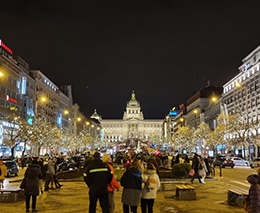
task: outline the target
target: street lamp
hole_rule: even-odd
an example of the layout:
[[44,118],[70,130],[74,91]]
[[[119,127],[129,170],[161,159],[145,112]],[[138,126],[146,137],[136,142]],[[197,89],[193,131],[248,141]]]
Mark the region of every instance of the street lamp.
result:
[[80,116],[79,118],[78,116],[77,121],[80,122],[81,120]]
[[64,110],[64,112],[63,112],[66,116],[67,114],[68,116],[69,112],[68,110]]
[[197,109],[194,109],[193,112],[195,115],[194,122],[195,120],[195,130],[196,128],[196,123],[198,122],[196,122],[198,111]]
[[183,126],[184,118],[182,116],[180,119],[181,123],[181,128]]
[[251,153],[250,149],[251,145],[249,134],[250,125],[249,122],[249,118],[248,103],[248,91],[247,84],[246,84],[243,86],[238,82],[234,85],[238,88],[245,88],[246,94],[246,111],[247,127],[248,131],[247,134],[247,138],[249,146],[249,161],[251,164]]
[[42,96],[37,99],[39,100],[36,100],[35,105],[35,116],[38,116],[38,103],[43,103],[47,102],[47,97],[46,96]]
[[1,71],[0,73],[0,77],[3,77],[4,75]]

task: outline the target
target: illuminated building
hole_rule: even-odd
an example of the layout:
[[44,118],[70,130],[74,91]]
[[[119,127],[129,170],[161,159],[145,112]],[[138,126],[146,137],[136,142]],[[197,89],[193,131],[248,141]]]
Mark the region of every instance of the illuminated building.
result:
[[104,139],[108,142],[113,142],[136,141],[140,141],[144,142],[146,141],[157,142],[162,139],[162,131],[163,119],[144,119],[143,113],[141,110],[140,103],[136,99],[134,91],[133,90],[131,98],[128,102],[126,107],[126,111],[124,112],[123,119],[102,119],[101,122],[102,127],[104,130]]

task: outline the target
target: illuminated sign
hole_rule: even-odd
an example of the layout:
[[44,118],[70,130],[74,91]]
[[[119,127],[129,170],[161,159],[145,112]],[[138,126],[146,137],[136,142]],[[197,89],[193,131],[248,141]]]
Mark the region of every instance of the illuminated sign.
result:
[[12,50],[5,45],[0,38],[0,46],[2,46],[5,50],[11,54],[12,54]]
[[184,104],[181,104],[179,107],[179,109],[182,109],[184,106]]
[[26,86],[27,78],[26,77],[22,77],[22,81],[21,94],[26,94]]
[[246,72],[250,66],[249,64],[244,64],[242,70],[243,68],[243,72]]
[[9,101],[16,103],[17,103],[17,100],[10,98],[7,94],[6,96],[6,100]]
[[177,114],[177,111],[170,111],[169,115],[174,116],[178,115]]
[[17,111],[18,110],[17,107],[10,107],[10,110]]

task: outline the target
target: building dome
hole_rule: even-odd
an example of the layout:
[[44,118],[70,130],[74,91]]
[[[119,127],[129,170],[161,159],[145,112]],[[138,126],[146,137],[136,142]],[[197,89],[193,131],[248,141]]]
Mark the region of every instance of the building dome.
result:
[[101,116],[99,115],[98,114],[95,108],[94,113],[89,117],[95,119],[99,121],[101,120]]
[[132,93],[131,99],[129,100],[127,105],[130,106],[139,106],[139,102],[136,100],[134,90]]

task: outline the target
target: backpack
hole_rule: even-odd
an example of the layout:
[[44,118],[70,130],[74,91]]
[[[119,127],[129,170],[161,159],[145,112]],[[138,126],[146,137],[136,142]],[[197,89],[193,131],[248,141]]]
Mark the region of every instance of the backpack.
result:
[[144,184],[144,187],[148,190],[156,188],[156,183],[155,178],[151,175],[150,174]]

